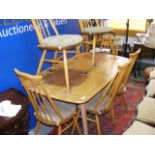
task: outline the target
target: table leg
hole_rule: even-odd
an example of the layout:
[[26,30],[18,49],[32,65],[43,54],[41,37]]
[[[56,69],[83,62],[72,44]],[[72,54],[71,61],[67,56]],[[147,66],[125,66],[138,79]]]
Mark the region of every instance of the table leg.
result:
[[80,104],[82,105],[79,105],[81,112],[82,121],[83,125],[84,133],[86,135],[88,135],[88,129],[87,118],[86,113],[85,104]]
[[94,35],[93,38],[93,48],[92,55],[93,53],[92,58],[92,66],[95,66],[95,54],[96,42],[96,35]]

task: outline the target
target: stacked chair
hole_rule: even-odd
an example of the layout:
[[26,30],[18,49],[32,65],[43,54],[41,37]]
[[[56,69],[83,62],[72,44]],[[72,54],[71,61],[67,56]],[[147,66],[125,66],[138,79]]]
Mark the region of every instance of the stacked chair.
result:
[[[108,46],[110,46],[111,48],[111,46],[115,40],[115,39],[110,37],[108,38],[103,38],[103,36],[108,34],[112,34],[112,36],[114,36],[114,32],[112,28],[110,27],[104,26],[100,23],[103,23],[99,20],[98,20],[83,19],[79,20],[80,30],[81,28],[81,34],[83,35],[84,39],[83,43],[86,45],[86,49],[84,50],[88,51],[91,49],[88,47],[92,46],[92,54],[93,52],[92,64],[94,67],[95,63],[95,52],[99,50],[96,50],[96,48],[97,46],[102,47],[100,46],[104,44],[104,42],[105,42],[109,44]],[[92,22],[93,20],[93,24]]]
[[155,80],[153,74],[154,76],[154,71],[152,71],[152,74],[150,71],[149,79],[149,83],[146,87],[146,95],[139,105],[138,104],[137,110],[137,114],[135,120],[127,131],[124,132],[124,135],[155,135],[155,102]]
[[[33,19],[31,20],[34,27],[39,41],[39,46],[37,47],[43,51],[39,64],[37,71],[37,75],[39,75],[41,73],[43,66],[44,63],[49,63],[53,65],[54,67],[54,64],[63,62],[64,63],[64,67],[65,77],[67,90],[69,93],[70,89],[69,78],[68,67],[68,63],[67,54],[71,53],[75,53],[78,58],[80,58],[80,47],[82,40],[83,42],[83,37],[80,35],[70,34],[66,34],[60,35],[55,26],[55,25],[51,19]],[[50,59],[46,58],[47,52],[52,52],[50,51],[54,52],[54,57]],[[76,51],[70,50],[74,48],[76,49]],[[53,32],[55,33],[53,36]],[[61,54],[61,56],[58,55]]]

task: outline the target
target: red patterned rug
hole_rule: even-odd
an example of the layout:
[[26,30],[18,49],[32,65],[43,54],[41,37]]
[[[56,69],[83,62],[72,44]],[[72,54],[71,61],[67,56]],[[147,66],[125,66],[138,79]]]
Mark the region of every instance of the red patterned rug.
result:
[[[127,88],[125,94],[126,101],[128,105],[128,110],[126,113],[125,106],[124,108],[120,102],[119,97],[116,98],[115,101],[114,105],[115,113],[117,121],[117,127],[114,126],[112,120],[110,113],[107,113],[107,114],[100,117],[101,133],[105,135],[121,135],[130,125],[132,121],[135,117],[136,113],[136,108],[137,106],[143,98],[144,94],[145,83],[142,81],[138,81],[130,79],[127,85]],[[97,133],[96,131],[96,127],[94,123],[89,122],[88,124],[89,130],[88,128],[90,136],[91,135],[95,135]],[[55,128],[54,130],[49,133],[50,134],[57,134],[57,129]],[[64,133],[67,134],[69,134],[69,132]],[[81,121],[80,124],[81,126]]]

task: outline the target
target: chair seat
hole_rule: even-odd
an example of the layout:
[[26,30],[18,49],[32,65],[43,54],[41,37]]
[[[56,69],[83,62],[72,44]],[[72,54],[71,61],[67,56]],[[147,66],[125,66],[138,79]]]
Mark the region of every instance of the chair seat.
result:
[[132,125],[131,125],[129,129],[128,129],[122,134],[125,135],[155,135],[155,128],[148,125],[144,123],[138,121],[134,121]]
[[155,80],[153,79],[152,78],[146,88],[147,95],[148,97],[152,97],[155,96]]
[[[89,101],[88,102],[86,105],[86,110],[89,111],[93,112],[93,111],[95,107],[98,102],[98,101],[103,93],[104,90],[99,93]],[[106,95],[102,101],[100,105],[100,107],[99,105],[95,112],[98,112],[96,113],[101,114],[103,110],[104,112],[105,108],[106,110],[109,104],[109,97]]]
[[136,119],[150,124],[155,124],[155,99],[153,98],[148,97],[144,98],[144,100],[138,105],[137,110],[137,115]]
[[149,77],[151,79],[155,79],[155,69],[151,71]]
[[83,37],[80,35],[69,35],[65,34],[67,35],[52,36],[44,39],[45,46],[52,47],[56,47],[61,50],[61,48],[65,48],[65,47],[77,45],[83,41]]
[[82,32],[83,33],[96,34],[100,34],[109,33],[113,32],[113,29],[110,27],[101,26],[98,26],[94,27],[88,27],[83,29]]
[[[76,106],[72,104],[70,104],[56,100],[54,100],[54,102],[56,106],[61,114],[64,120],[65,120],[72,116],[76,113]],[[50,123],[50,120],[51,122],[53,118],[53,120],[56,122],[56,126],[57,125],[61,124],[61,120],[58,115],[57,115],[53,109],[48,102],[47,105],[51,113],[52,117],[52,119],[51,118],[51,116],[47,113],[46,112],[46,116]],[[42,117],[45,118],[45,116],[42,112]]]

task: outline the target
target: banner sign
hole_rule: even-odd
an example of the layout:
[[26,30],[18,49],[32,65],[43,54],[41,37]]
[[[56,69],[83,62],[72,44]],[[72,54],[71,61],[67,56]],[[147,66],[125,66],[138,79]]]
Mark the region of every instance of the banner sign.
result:
[[[36,74],[37,69],[38,65],[42,52],[42,51],[38,49],[37,44],[38,46],[38,40],[32,24],[30,19],[3,19],[1,20],[0,21],[0,92],[2,92],[10,88],[13,88],[18,89],[24,92],[24,90],[20,83],[19,78],[15,75],[14,71],[14,67],[20,70],[21,71],[32,74]],[[74,20],[64,19],[53,19],[54,22],[60,34],[79,34],[80,32],[78,21],[79,20],[72,19]],[[30,125],[30,127],[34,127],[34,122],[32,121]]]

